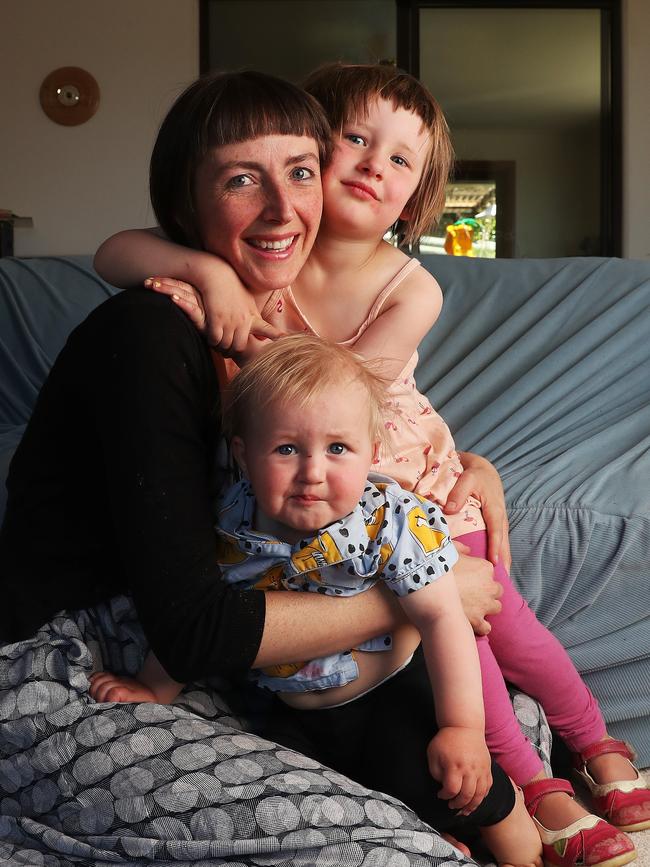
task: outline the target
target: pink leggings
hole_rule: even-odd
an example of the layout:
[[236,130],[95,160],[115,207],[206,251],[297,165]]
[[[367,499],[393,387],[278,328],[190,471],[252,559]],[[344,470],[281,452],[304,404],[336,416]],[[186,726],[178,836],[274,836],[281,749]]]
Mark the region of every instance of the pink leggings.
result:
[[[486,718],[486,742],[492,755],[517,785],[524,785],[543,769],[541,761],[517,724],[505,684],[506,680],[540,702],[545,712],[550,725],[565,742],[570,750],[576,752],[601,739],[606,733],[605,724],[595,699],[580,677],[563,646],[536,618],[525,601],[515,588],[503,566],[499,564],[494,568],[494,578],[505,588],[501,599],[502,609],[499,614],[488,618],[492,628],[488,636],[476,637],[481,667]],[[486,558],[487,536],[485,531],[477,531],[457,537],[458,541],[468,546],[472,556]]]

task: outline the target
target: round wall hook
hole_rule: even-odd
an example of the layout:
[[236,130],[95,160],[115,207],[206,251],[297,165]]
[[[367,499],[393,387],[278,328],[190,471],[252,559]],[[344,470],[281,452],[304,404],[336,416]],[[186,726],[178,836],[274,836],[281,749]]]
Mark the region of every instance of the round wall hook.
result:
[[50,119],[58,124],[71,126],[83,123],[90,119],[95,113],[99,105],[100,95],[99,87],[94,77],[88,72],[78,67],[70,66],[59,68],[50,73],[42,82],[40,90],[40,103],[43,110]]

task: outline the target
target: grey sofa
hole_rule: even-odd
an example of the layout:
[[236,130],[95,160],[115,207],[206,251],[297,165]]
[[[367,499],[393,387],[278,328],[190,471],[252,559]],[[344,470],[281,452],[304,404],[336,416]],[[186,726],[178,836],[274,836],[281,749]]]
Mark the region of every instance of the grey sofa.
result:
[[[515,580],[538,615],[563,642],[600,701],[612,733],[636,744],[642,766],[650,765],[650,492],[650,263],[610,259],[521,260],[467,260],[435,255],[422,260],[443,286],[445,301],[442,317],[422,343],[417,379],[453,430],[459,447],[490,457],[502,474],[509,508]],[[382,822],[334,823],[310,818],[300,858],[286,858],[286,838],[253,850],[234,837],[203,856],[191,845],[147,844],[130,829],[125,837],[102,837],[69,810],[63,825],[34,822],[35,802],[12,807],[13,777],[0,778],[4,806],[0,813],[0,861],[22,863],[30,847],[47,853],[43,864],[103,863],[102,845],[111,863],[178,863],[177,859],[224,858],[210,863],[314,863],[317,856],[345,859],[329,848],[356,840],[364,864],[384,863],[385,852],[369,857],[372,839],[407,858],[406,864],[469,863],[449,855],[447,845],[425,839],[416,818],[385,796],[364,797],[350,785],[301,768],[316,793],[338,785],[336,797],[381,805]],[[88,258],[0,259],[0,518],[5,502],[4,477],[48,369],[74,326],[115,290],[97,277]],[[112,634],[121,652],[139,637],[128,612],[120,602],[99,613],[87,629]],[[0,701],[0,765],[13,758],[17,769],[32,747],[18,742],[23,731]],[[219,725],[237,726],[224,708],[199,709]],[[98,639],[97,651],[111,664],[111,640]],[[84,684],[83,664],[70,653],[67,663],[81,666],[70,682]],[[69,637],[79,624],[67,621],[54,628]],[[40,718],[47,719],[41,692],[33,696]],[[179,707],[169,731],[186,717]],[[37,746],[53,738],[46,727]],[[36,658],[30,646],[19,657]],[[313,828],[337,828],[324,836]],[[285,857],[276,861],[271,853],[281,849]],[[93,709],[83,705],[90,724]]]

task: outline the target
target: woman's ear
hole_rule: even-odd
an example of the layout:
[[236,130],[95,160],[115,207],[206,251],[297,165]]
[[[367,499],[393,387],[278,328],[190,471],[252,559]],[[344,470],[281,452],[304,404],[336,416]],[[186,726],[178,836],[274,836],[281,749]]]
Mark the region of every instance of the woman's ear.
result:
[[240,436],[236,435],[231,438],[231,451],[238,465],[245,475],[247,471],[245,456],[245,445],[243,440]]

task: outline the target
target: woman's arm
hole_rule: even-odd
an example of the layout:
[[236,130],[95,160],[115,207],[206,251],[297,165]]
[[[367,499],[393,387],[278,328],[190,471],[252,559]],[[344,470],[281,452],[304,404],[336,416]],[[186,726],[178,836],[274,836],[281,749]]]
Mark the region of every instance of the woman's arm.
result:
[[348,597],[339,597],[291,591],[278,591],[266,594],[266,609],[263,635],[252,667],[259,668],[290,662],[300,659],[311,659],[347,650],[373,637],[383,634],[408,621],[395,597],[382,586],[376,586],[361,594]]
[[508,520],[502,483],[497,470],[487,459],[469,452],[459,452],[464,471],[449,494],[443,510],[446,513],[457,513],[470,495],[475,496],[481,503],[482,512],[487,526],[488,544],[488,560],[494,564],[501,561],[508,572],[511,565],[511,556],[508,535]]
[[494,579],[494,567],[491,562],[475,556],[468,556],[469,549],[461,543],[455,542],[455,546],[459,554],[459,558],[454,568],[454,576],[465,615],[476,635],[488,635],[492,627],[486,617],[500,613],[502,606],[499,599],[503,593],[503,586]]

